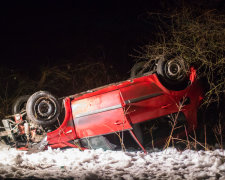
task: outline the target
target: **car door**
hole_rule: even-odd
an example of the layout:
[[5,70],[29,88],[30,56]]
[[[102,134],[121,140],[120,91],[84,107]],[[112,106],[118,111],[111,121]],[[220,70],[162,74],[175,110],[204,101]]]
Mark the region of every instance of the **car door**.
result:
[[112,133],[125,130],[131,129],[131,126],[126,117],[123,109],[121,101],[120,90],[113,90],[115,91],[106,92],[101,94],[78,100],[74,99],[71,103],[72,109],[72,113],[74,121],[76,134],[78,138],[92,137],[95,136]]
[[126,106],[127,116],[131,123],[134,124],[138,123],[155,118],[168,114],[172,113],[174,108],[176,108],[175,104],[172,99],[168,95],[164,93],[164,91],[157,86],[154,82],[150,80],[146,77],[142,77],[135,80],[129,86],[121,88],[121,94],[123,101]]

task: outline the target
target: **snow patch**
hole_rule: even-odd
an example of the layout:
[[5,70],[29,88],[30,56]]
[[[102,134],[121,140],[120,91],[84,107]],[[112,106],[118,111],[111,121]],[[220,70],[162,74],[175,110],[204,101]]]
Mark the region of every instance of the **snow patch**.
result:
[[36,153],[29,154],[25,151],[19,151],[13,148],[9,148],[8,146],[0,145],[0,178],[30,178],[53,179],[67,178],[76,179],[125,179],[129,180],[136,179],[225,179],[225,150],[205,151],[198,151],[188,150],[180,152],[173,148],[169,148],[162,151],[158,150],[154,151],[149,151],[146,155],[142,152],[105,151],[102,149],[81,151],[78,149],[65,149],[67,150],[53,149],[49,148],[48,150]]

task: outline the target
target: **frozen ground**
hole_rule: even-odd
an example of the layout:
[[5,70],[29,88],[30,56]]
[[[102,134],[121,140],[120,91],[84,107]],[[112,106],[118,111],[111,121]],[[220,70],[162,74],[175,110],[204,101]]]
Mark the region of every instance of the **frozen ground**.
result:
[[82,152],[77,149],[57,150],[48,149],[48,150],[38,153],[28,154],[24,151],[19,151],[13,148],[1,145],[0,148],[0,178],[18,178],[22,179],[26,178],[57,179],[132,179],[209,179],[225,179],[225,150],[217,150],[209,152],[188,150],[180,152],[173,148],[162,151],[155,151],[145,154],[142,152],[123,152],[103,151],[102,149],[96,150],[86,150]]

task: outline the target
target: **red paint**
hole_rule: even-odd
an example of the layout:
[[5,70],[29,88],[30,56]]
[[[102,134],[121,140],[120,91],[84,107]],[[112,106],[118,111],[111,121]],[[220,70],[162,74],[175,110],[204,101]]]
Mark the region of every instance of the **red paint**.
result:
[[47,140],[49,144],[54,144],[63,142],[67,142],[71,140],[76,139],[76,135],[74,127],[73,122],[71,106],[71,102],[69,98],[65,98],[64,100],[65,112],[65,117],[63,122],[59,128],[54,131],[47,133]]
[[[188,97],[190,100],[190,104],[184,105],[181,109],[185,116],[189,126],[189,130],[195,129],[197,125],[197,109],[202,98],[202,91],[200,85],[196,81],[196,72],[192,67],[190,77],[191,85],[185,89],[180,91],[175,91],[169,90],[162,85],[156,74],[149,75],[98,88],[88,92],[79,93],[64,99],[66,113],[64,121],[58,129],[52,132],[47,133],[47,139],[50,146],[56,148],[71,146],[75,147],[75,145],[67,144],[71,140],[101,135],[113,133],[120,131],[133,129],[131,125],[174,113],[179,112],[179,105],[184,97]],[[159,94],[159,95],[133,103],[127,103],[129,100],[142,98],[152,94]]]

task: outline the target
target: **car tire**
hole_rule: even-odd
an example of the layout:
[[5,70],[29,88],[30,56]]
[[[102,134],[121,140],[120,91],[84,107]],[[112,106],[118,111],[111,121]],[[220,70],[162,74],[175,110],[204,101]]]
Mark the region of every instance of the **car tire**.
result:
[[60,106],[58,101],[53,95],[46,91],[38,91],[29,97],[29,98],[26,105],[26,110],[28,119],[39,125],[46,126],[48,126],[54,124],[57,120],[60,114]]
[[157,69],[156,69],[158,77],[161,83],[167,88],[173,90],[181,90],[186,88],[188,84],[189,80],[188,79],[188,69],[186,65],[185,64],[183,59],[176,57],[175,58],[165,59],[160,59],[157,64]]
[[12,106],[12,114],[17,114],[21,113],[22,110],[26,110],[26,105],[27,101],[30,96],[28,95],[23,95],[25,96],[21,96],[17,98],[14,102]]

